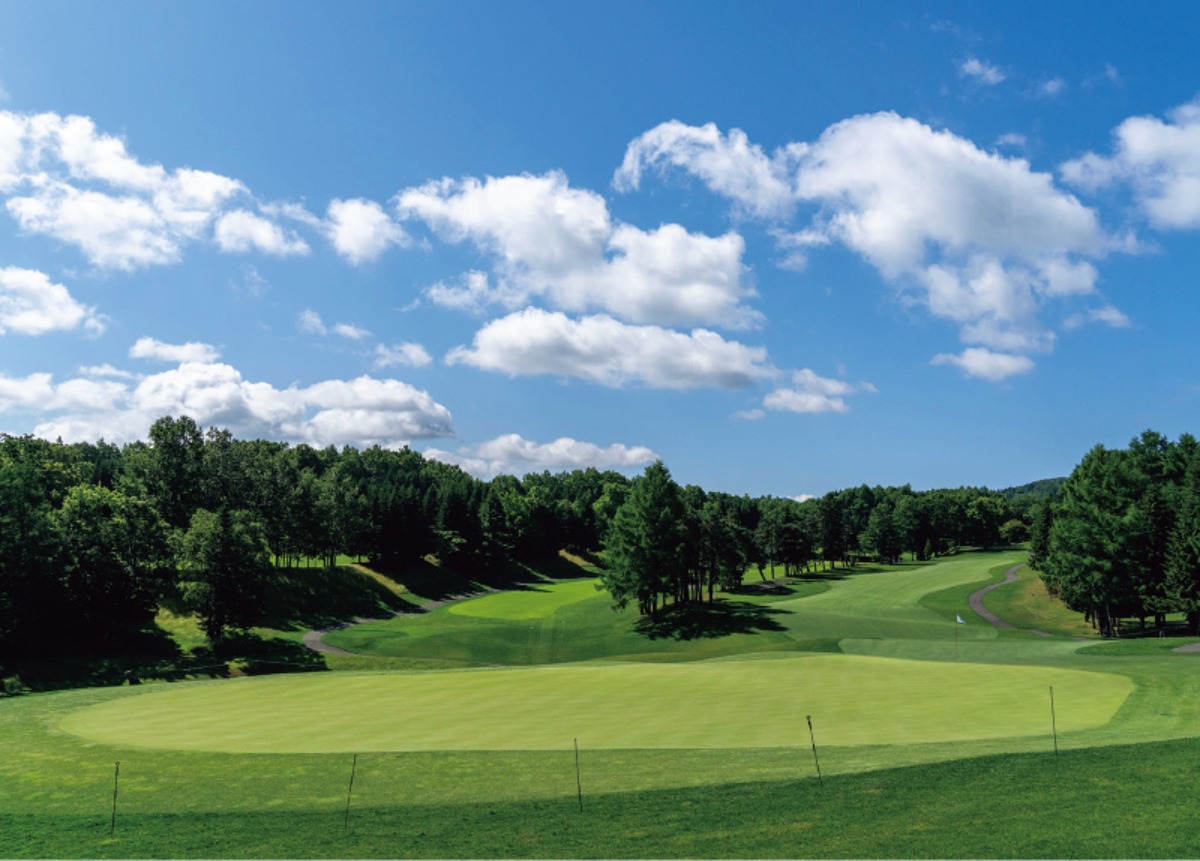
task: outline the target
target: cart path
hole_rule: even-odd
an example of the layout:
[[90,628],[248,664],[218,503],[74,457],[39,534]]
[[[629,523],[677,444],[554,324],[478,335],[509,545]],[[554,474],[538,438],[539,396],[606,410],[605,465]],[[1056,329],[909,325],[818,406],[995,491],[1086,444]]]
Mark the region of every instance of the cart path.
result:
[[[969,604],[972,610],[986,621],[998,628],[1017,630],[1014,625],[1000,618],[986,608],[983,602],[984,596],[993,590],[1016,581],[1018,572],[1027,563],[1020,563],[1007,570],[1003,581],[991,584],[976,591],[969,596]],[[1048,637],[1052,635],[1044,631],[1033,629],[1020,629],[1038,636]]]
[[[359,655],[324,642],[323,635],[330,632],[343,629],[353,625],[382,620],[377,618],[358,617],[348,622],[327,628],[314,630],[304,633],[303,642],[306,647],[315,652],[334,654]],[[444,599],[426,602],[418,607],[417,613],[423,613],[452,602],[464,600],[499,591],[490,587],[476,591],[450,596]],[[393,614],[391,618],[409,615],[414,611],[401,611]]]

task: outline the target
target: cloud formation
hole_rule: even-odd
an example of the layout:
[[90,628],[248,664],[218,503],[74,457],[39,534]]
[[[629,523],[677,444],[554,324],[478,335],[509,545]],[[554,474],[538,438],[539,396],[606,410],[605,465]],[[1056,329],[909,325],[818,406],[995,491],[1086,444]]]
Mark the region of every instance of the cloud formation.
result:
[[850,410],[845,398],[852,394],[860,392],[875,392],[875,387],[868,383],[853,384],[842,380],[821,377],[810,369],[803,369],[792,373],[789,385],[776,388],[765,396],[762,404],[767,410],[807,414],[834,413],[844,413]]
[[1090,153],[1061,165],[1060,171],[1066,181],[1087,192],[1116,184],[1125,184],[1131,187],[1142,213],[1154,227],[1166,229],[1200,229],[1200,98],[1176,108],[1170,112],[1166,121],[1150,116],[1131,117],[1122,122],[1113,132],[1114,144],[1112,155],[1106,157]]
[[[328,380],[304,387],[278,389],[268,383],[247,381],[234,367],[218,361],[182,361],[176,368],[136,378],[116,369],[93,369],[89,375],[55,384],[51,374],[39,373],[20,378],[0,375],[0,412],[24,408],[59,414],[36,424],[34,435],[68,441],[106,439],[119,444],[144,437],[153,421],[164,415],[190,415],[202,426],[221,426],[244,438],[272,438],[307,443],[317,447],[336,445],[400,447],[414,440],[454,435],[450,412],[427,393],[401,381],[363,376],[352,380]],[[164,358],[170,345],[142,338],[142,352]]]
[[396,197],[400,215],[425,222],[444,242],[469,242],[493,259],[491,278],[479,272],[468,273],[459,285],[439,283],[426,293],[435,303],[454,308],[481,310],[492,305],[511,311],[540,299],[556,310],[577,313],[601,311],[630,322],[666,325],[711,325],[742,329],[756,324],[761,316],[741,303],[754,294],[745,281],[742,238],[734,232],[715,237],[690,232],[678,224],[666,224],[649,231],[613,221],[603,198],[594,192],[571,187],[563,173],[440,181],[405,190]]
[[80,304],[71,295],[65,286],[51,281],[49,277],[40,271],[14,267],[0,268],[0,335],[12,333],[35,336],[54,331],[66,331],[82,329],[91,334],[101,334],[104,329],[104,321],[94,308]]
[[447,362],[518,376],[547,375],[575,378],[614,388],[636,385],[652,388],[685,389],[704,387],[743,388],[777,373],[767,363],[766,349],[728,341],[710,330],[696,329],[687,334],[656,326],[632,326],[601,314],[575,320],[561,313],[531,308],[490,322],[477,332],[471,345],[458,347],[447,354]]
[[327,231],[336,251],[354,265],[360,265],[377,259],[391,246],[406,246],[411,244],[411,238],[383,209],[377,202],[361,199],[340,200],[336,199],[330,202],[327,211]]
[[[1033,171],[1027,161],[983,151],[965,138],[889,112],[853,117],[828,127],[814,143],[790,143],[768,155],[735,129],[723,137],[712,125],[696,128],[671,120],[631,141],[613,183],[620,189],[636,189],[647,168],[684,170],[732,201],[736,209],[766,217],[783,253],[784,268],[801,269],[810,250],[835,241],[860,254],[897,288],[905,302],[958,324],[961,340],[981,347],[1036,352],[1049,349],[1055,338],[1043,320],[1046,304],[1062,297],[1087,297],[1094,293],[1097,274],[1092,262],[1120,245],[1102,229],[1094,211],[1055,184],[1052,175]],[[790,209],[783,203],[786,190],[792,204],[816,209],[808,225],[789,227]],[[986,76],[988,67],[981,63],[975,72]]]
[[566,437],[559,438],[549,443],[539,444],[526,439],[517,434],[507,434],[477,445],[460,447],[455,453],[430,447],[424,451],[425,457],[456,465],[479,478],[487,480],[501,474],[520,476],[532,472],[552,471],[567,471],[592,467],[600,470],[621,469],[644,466],[658,459],[658,455],[646,447],[615,444],[604,447]]

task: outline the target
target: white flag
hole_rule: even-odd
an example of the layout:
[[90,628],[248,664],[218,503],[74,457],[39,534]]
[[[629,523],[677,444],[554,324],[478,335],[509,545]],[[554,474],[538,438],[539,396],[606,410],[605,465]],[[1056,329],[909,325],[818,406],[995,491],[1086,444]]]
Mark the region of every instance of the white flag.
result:
[[961,615],[956,614],[956,620],[958,624],[966,624],[965,620],[961,617]]

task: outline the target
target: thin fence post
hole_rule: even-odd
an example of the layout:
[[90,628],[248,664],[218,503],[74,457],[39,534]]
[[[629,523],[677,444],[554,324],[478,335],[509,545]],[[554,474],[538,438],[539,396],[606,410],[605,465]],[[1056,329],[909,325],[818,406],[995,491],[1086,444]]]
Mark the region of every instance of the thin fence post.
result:
[[577,777],[577,792],[579,812],[583,813],[582,794],[580,767],[578,742],[577,737],[574,740],[576,773]]
[[117,809],[117,804],[119,784],[119,761],[115,762],[114,777],[114,784],[112,809],[110,823],[110,838],[114,836],[115,832],[115,821]]
[[821,774],[815,741],[815,737],[812,724],[811,715],[806,716],[806,717],[810,733],[810,738],[812,745],[812,750],[818,778],[819,782],[819,785],[823,787],[823,779]]
[[351,798],[356,771],[357,759],[357,754],[354,754],[352,765],[352,769],[349,781],[344,821],[344,833],[348,833],[348,822],[351,803]]

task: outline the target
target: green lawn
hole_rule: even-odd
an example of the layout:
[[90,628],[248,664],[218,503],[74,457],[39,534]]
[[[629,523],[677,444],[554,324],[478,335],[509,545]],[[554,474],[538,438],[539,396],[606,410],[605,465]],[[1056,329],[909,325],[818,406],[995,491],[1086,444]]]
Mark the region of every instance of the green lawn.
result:
[[[968,610],[966,596],[1024,559],[1020,553],[961,554],[929,565],[869,566],[751,589],[758,576],[714,606],[667,613],[651,625],[611,606],[588,578],[528,579],[525,587],[338,631],[327,639],[370,655],[327,657],[335,672],[75,690],[0,700],[0,857],[1193,857],[1200,833],[1189,790],[1200,758],[1200,658],[1167,650],[1170,641],[1089,642],[996,630]],[[1069,632],[1071,619],[1047,625],[1023,580],[990,593],[988,605],[1022,627]],[[379,583],[387,592],[353,590],[381,603],[437,597]],[[117,834],[109,839],[114,763],[121,762]],[[825,785],[816,783],[807,716],[812,716]],[[348,830],[345,812],[352,755],[359,754]],[[584,811],[577,809],[574,740],[579,742]],[[1053,686],[1060,756],[1054,757],[1048,706]],[[317,616],[324,586],[313,584],[309,614]]]

